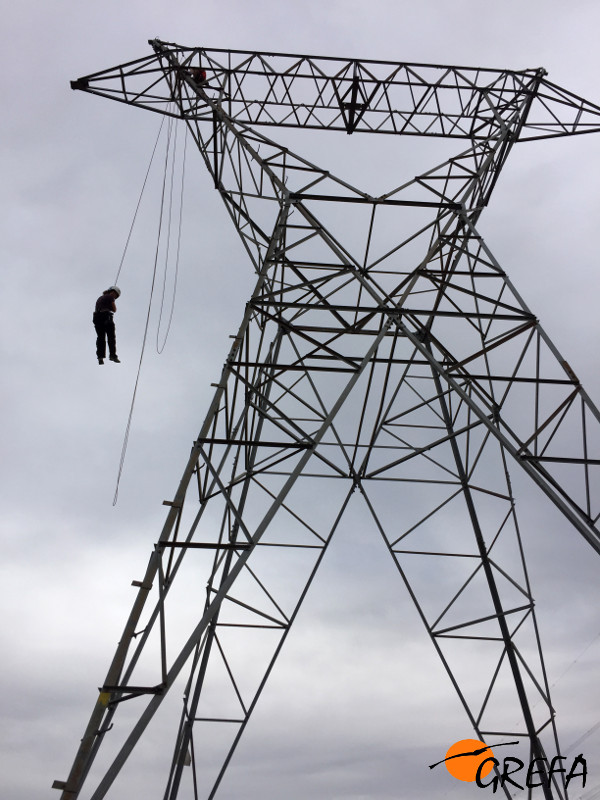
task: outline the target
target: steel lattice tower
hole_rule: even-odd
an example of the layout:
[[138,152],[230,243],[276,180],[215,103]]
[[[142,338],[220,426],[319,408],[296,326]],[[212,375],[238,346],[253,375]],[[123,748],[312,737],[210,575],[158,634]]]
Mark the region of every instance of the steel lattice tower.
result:
[[[522,141],[600,131],[600,108],[548,81],[544,70],[507,71],[192,48],[152,40],[152,55],[75,81],[72,87],[183,120],[192,134],[256,272],[255,286],[163,526],[67,782],[55,782],[65,800],[79,797],[94,758],[127,707],[122,745],[88,796],[103,799],[177,678],[186,674],[182,712],[163,797],[213,797],[316,572],[353,496],[362,503],[394,562],[479,739],[509,734],[527,743],[532,758],[559,748],[508,469],[524,471],[599,553],[600,413],[478,233],[477,223],[512,147]],[[263,135],[264,126],[458,139],[458,154],[382,196],[372,197]],[[219,764],[205,765],[197,737],[226,738]],[[465,681],[459,666],[465,650],[479,658],[481,681]],[[555,780],[538,796],[566,798],[565,786]],[[175,619],[186,631],[169,637]]]

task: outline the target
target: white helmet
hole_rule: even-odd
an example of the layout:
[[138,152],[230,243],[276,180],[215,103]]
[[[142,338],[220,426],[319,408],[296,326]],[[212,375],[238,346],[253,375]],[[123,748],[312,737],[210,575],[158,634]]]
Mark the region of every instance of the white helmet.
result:
[[116,286],[112,286],[106,291],[112,291],[116,293],[118,298],[121,294],[121,290]]

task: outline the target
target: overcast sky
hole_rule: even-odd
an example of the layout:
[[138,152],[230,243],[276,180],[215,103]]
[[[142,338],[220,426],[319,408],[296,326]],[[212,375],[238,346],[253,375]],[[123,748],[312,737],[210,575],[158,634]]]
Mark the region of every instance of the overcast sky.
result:
[[[172,330],[162,356],[156,353],[156,312],[153,316],[118,502],[112,501],[148,306],[158,202],[158,183],[151,180],[121,278],[117,319],[120,365],[96,363],[91,315],[94,299],[114,280],[160,120],[152,114],[70,90],[69,80],[149,54],[148,38],[201,46],[522,69],[544,66],[553,82],[600,104],[600,7],[595,0],[452,0],[302,0],[204,0],[103,0],[3,3],[1,159],[3,421],[2,430],[2,667],[0,797],[20,800],[49,796],[53,779],[65,779],[134,596],[130,580],[139,579],[164,518],[163,500],[172,496],[205,413],[252,284],[251,270],[198,155],[191,152],[179,289]],[[472,735],[466,721],[459,725],[451,685],[442,683],[430,644],[387,557],[356,537],[346,549],[334,547],[285,649],[257,715],[258,738],[243,746],[226,798],[341,798],[467,797],[480,790],[426,770],[453,741]],[[597,403],[600,399],[598,340],[600,135],[521,145],[514,150],[480,226],[490,247]],[[536,492],[523,489],[521,524],[532,533],[531,567],[550,678],[567,747],[600,722],[597,670],[600,661],[599,558]],[[359,165],[320,145],[323,158],[357,182],[389,179],[371,141],[361,140]],[[591,774],[584,798],[600,785],[600,735],[596,731],[583,740]],[[418,665],[400,685],[396,664]],[[403,162],[392,184],[415,175]],[[141,776],[139,797],[153,796]]]

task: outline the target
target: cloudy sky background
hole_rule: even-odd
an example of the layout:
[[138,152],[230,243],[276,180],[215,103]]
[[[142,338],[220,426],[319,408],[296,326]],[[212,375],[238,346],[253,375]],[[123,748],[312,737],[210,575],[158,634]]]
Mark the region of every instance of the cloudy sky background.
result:
[[[190,45],[511,68],[545,67],[554,82],[600,104],[599,6],[595,1],[373,0],[170,2],[25,2],[3,7],[1,155],[3,371],[1,625],[2,668],[0,796],[20,800],[49,796],[52,780],[65,778],[134,596],[130,580],[140,578],[164,518],[163,500],[172,496],[206,410],[253,281],[250,267],[199,159],[190,154],[178,297],[172,330],[163,354],[157,356],[154,312],[117,507],[112,500],[147,311],[158,214],[158,176],[151,180],[123,272],[117,324],[121,365],[96,365],[91,311],[95,297],[114,280],[160,120],[154,115],[69,90],[70,79],[146,55],[151,37]],[[346,798],[463,797],[480,790],[426,769],[452,741],[471,735],[467,725],[457,727],[456,702],[387,555],[353,537],[345,549],[333,547],[286,647],[256,717],[257,738],[244,745],[224,797]],[[600,399],[598,340],[598,248],[600,135],[526,144],[514,149],[480,226],[488,244],[597,403]],[[566,749],[600,721],[597,669],[600,659],[599,558],[536,492],[519,483],[521,524],[530,534],[530,563],[546,657]],[[335,152],[321,139],[322,162],[369,190],[379,173],[389,187],[391,141],[354,139]],[[581,744],[592,772],[584,798],[600,785],[600,735],[593,731]],[[393,184],[415,174],[402,163]],[[141,776],[138,796],[150,796]]]

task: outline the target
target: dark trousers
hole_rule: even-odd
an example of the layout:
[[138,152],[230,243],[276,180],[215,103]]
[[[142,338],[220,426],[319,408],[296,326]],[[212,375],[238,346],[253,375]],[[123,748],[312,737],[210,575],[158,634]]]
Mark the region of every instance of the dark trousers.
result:
[[95,312],[93,316],[93,323],[97,334],[96,345],[96,352],[98,359],[104,359],[106,355],[106,342],[108,342],[108,346],[110,357],[116,357],[116,335],[114,322],[112,313],[107,311],[102,312]]

